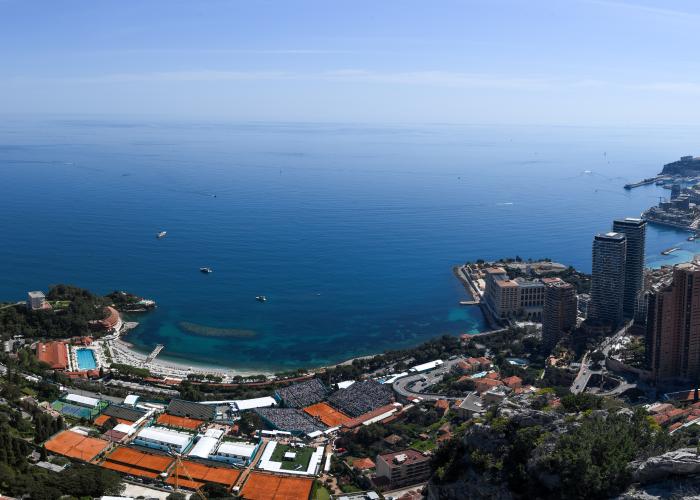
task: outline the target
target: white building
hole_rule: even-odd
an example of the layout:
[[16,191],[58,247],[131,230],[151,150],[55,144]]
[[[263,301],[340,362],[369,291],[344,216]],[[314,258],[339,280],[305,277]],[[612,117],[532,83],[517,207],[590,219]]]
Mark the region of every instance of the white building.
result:
[[93,398],[79,395],[75,394],[69,394],[64,397],[64,399],[66,402],[90,408],[96,408],[99,406],[100,400]]
[[440,366],[444,363],[443,361],[438,359],[433,361],[415,366],[409,369],[409,372],[418,373],[434,369]]
[[146,427],[139,432],[134,440],[134,444],[166,451],[174,451],[182,453],[189,447],[193,439],[191,434],[176,431],[162,427]]
[[212,460],[220,461],[238,465],[248,465],[255,455],[261,443],[256,444],[248,442],[226,441],[221,443],[216,452],[208,457]]
[[28,294],[27,307],[32,310],[38,310],[46,308],[46,301],[45,294],[40,291],[29,291]]

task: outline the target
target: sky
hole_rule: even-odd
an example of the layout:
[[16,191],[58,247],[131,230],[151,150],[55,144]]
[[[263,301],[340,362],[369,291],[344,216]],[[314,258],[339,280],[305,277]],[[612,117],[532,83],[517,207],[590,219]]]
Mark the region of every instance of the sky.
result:
[[700,3],[695,0],[277,0],[133,0],[0,0],[0,113],[16,115],[48,115],[132,116],[197,120],[394,123],[424,123],[673,126],[695,123],[700,113]]

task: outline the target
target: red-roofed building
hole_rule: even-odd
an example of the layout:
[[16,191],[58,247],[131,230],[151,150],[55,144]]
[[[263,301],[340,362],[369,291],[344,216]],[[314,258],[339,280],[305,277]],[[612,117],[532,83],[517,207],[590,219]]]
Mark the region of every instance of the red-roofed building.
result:
[[449,406],[449,401],[445,400],[437,400],[434,405],[436,409],[439,413],[445,414],[449,409],[450,405]]
[[108,306],[103,309],[106,315],[104,319],[92,321],[90,323],[91,327],[96,330],[103,330],[108,332],[115,333],[119,331],[123,324],[119,313],[115,308]]
[[508,387],[512,389],[518,389],[522,387],[522,380],[520,377],[516,376],[512,376],[506,378],[502,380],[504,384]]
[[492,388],[504,385],[500,380],[495,380],[487,378],[482,378],[474,381],[475,390],[480,394],[487,391]]
[[67,344],[64,342],[57,342],[55,341],[46,343],[38,342],[36,348],[36,355],[39,361],[46,363],[53,369],[64,370],[68,368],[68,352]]
[[500,376],[499,373],[495,372],[489,372],[485,377],[485,378],[493,380],[500,380]]
[[361,472],[362,471],[373,469],[375,468],[375,462],[368,458],[361,458],[353,461],[352,466],[355,469]]

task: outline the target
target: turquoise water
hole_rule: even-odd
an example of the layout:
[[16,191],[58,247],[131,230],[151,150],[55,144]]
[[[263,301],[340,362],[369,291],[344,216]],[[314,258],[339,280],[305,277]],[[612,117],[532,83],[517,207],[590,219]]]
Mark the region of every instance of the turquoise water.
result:
[[91,370],[97,368],[95,357],[93,351],[90,349],[76,349],[76,356],[79,370]]
[[[589,271],[592,234],[609,229],[613,217],[634,216],[669,192],[653,185],[625,192],[623,184],[658,173],[663,163],[697,151],[697,129],[453,126],[444,125],[376,126],[341,124],[251,123],[231,124],[77,120],[20,121],[9,118],[0,122],[0,235],[0,299],[22,300],[27,290],[46,289],[51,283],[71,283],[103,294],[118,288],[157,300],[156,311],[132,318],[141,324],[127,339],[146,353],[159,343],[167,345],[159,357],[253,369],[283,369],[321,365],[388,349],[415,345],[436,335],[483,331],[485,324],[478,308],[457,305],[466,293],[450,271],[453,265],[469,260],[507,256],[548,257]],[[685,241],[686,234],[672,229],[649,228],[648,263],[655,265],[689,257],[700,243]],[[684,250],[662,258],[660,250],[679,244]],[[225,329],[229,336],[214,336],[206,327]],[[213,268],[211,275],[198,272],[203,265]],[[267,303],[255,301],[256,295],[267,295]],[[163,229],[169,234],[161,240],[154,236]],[[186,322],[205,328],[184,328]]]

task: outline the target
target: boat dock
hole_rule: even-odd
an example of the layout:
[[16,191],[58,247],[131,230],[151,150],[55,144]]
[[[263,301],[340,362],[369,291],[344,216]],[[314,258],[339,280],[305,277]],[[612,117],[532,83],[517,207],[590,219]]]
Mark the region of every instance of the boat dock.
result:
[[453,272],[463,285],[467,292],[473,298],[470,300],[462,300],[458,303],[461,305],[479,305],[481,301],[481,295],[475,283],[473,283],[469,270],[464,266],[453,266]]
[[628,190],[645,185],[648,185],[656,182],[659,177],[653,177],[651,178],[647,178],[635,183],[631,183],[624,185],[624,189]]
[[665,255],[663,256],[669,255],[674,252],[680,249],[677,247],[671,247],[661,252],[661,255]]
[[157,344],[153,351],[149,354],[144,363],[145,364],[147,364],[153,361],[161,351],[165,348],[165,344]]

